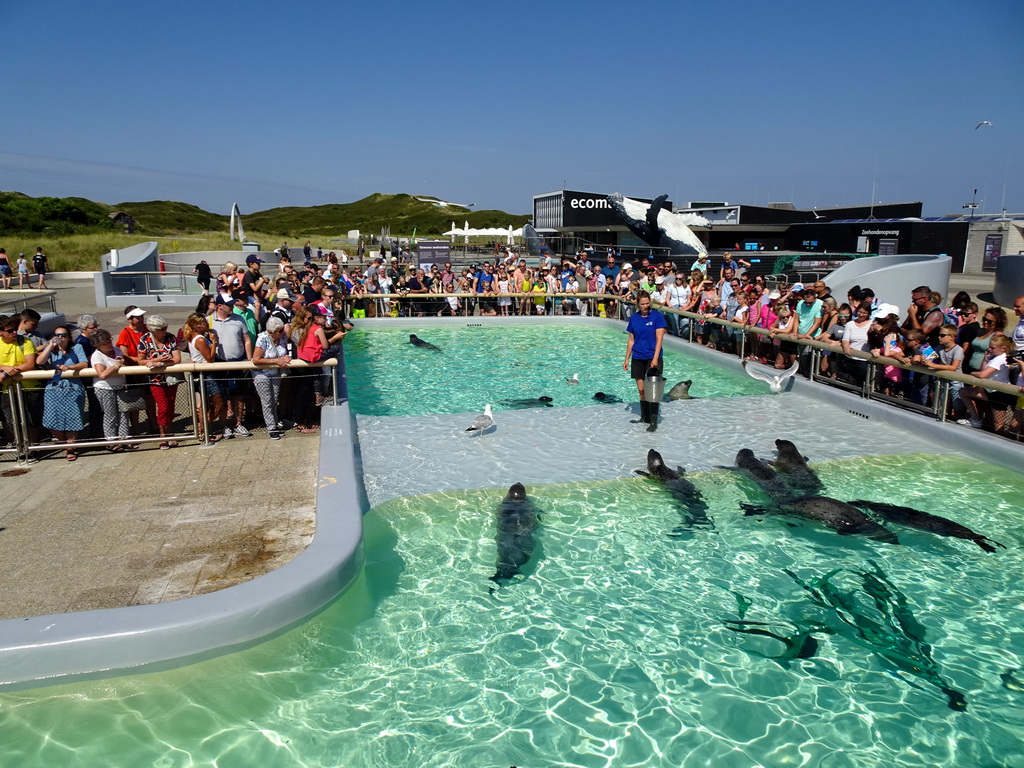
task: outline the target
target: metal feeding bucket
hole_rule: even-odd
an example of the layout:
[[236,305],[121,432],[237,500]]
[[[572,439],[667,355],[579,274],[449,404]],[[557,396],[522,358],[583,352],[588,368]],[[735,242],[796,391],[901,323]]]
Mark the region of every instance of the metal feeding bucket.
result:
[[650,403],[657,403],[661,402],[664,392],[666,379],[662,376],[658,375],[651,375],[644,378],[644,400]]

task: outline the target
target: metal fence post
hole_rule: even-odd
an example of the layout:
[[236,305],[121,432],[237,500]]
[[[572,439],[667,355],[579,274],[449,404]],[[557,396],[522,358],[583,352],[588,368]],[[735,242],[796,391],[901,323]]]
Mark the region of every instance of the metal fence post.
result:
[[935,377],[937,383],[933,406],[936,410],[935,415],[940,422],[946,422],[949,408],[949,396],[951,388],[951,381]]
[[203,445],[210,445],[210,425],[208,415],[208,408],[205,381],[206,372],[200,370],[199,375],[200,403],[200,411],[199,418],[203,427]]
[[22,463],[29,463],[29,445],[28,422],[23,393],[23,386],[21,381],[14,381],[7,394],[13,398],[10,403],[12,420],[14,429],[15,445],[17,452],[17,462]]

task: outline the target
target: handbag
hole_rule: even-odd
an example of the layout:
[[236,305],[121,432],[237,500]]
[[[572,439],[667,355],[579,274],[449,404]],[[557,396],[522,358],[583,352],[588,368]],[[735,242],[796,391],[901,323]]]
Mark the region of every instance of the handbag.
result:
[[128,413],[136,411],[144,410],[146,406],[143,394],[142,389],[136,386],[131,386],[116,390],[117,394],[118,410],[122,413]]

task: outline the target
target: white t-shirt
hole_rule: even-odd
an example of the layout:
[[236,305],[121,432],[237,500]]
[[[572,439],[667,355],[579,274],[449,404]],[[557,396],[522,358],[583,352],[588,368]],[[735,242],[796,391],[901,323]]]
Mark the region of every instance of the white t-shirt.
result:
[[1007,360],[1006,353],[991,358],[988,362],[983,364],[983,368],[992,368],[996,369],[994,374],[988,380],[994,382],[1009,383],[1009,375],[1010,369]]
[[[98,389],[114,390],[123,389],[126,385],[126,377],[122,375],[111,375],[104,379],[97,377],[93,379],[93,388]],[[90,364],[94,369],[98,363],[106,368],[113,365],[123,356],[118,348],[114,347],[114,356],[109,356],[99,350],[94,351],[90,359]]]
[[848,342],[852,349],[863,352],[868,352],[868,334],[870,326],[870,322],[865,323],[862,327],[858,327],[852,320],[846,324],[844,334],[844,341]]
[[678,309],[687,305],[691,299],[692,293],[689,285],[684,283],[681,285],[677,283],[667,289],[668,299],[668,303],[671,308]]

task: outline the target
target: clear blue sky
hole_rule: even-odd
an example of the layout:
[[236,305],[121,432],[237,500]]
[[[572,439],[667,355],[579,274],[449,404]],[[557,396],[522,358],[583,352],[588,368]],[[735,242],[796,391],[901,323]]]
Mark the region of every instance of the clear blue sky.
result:
[[874,184],[876,201],[924,201],[926,216],[958,212],[976,187],[984,211],[1008,210],[1024,212],[1024,47],[1020,40],[1024,11],[1022,0],[809,2],[620,2],[555,0],[502,3],[429,3],[181,0],[175,3],[0,0],[4,74],[0,79],[0,188],[35,195],[78,195],[109,203],[176,198],[224,214],[236,200],[244,213],[276,206],[350,202],[373,192],[408,192],[521,213],[530,212],[532,195],[561,188],[652,197],[665,192],[675,201],[714,200],[755,204],[786,200],[803,207],[869,203]]

